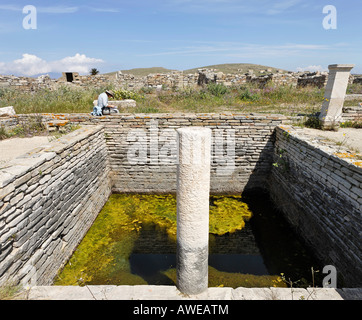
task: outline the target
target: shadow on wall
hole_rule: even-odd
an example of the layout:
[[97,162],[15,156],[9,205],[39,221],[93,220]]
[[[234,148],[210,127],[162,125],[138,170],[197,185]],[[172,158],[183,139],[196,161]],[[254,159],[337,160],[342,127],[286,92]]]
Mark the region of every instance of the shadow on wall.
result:
[[[261,151],[255,163],[255,167],[252,170],[242,191],[248,191],[256,189],[263,189],[266,193],[269,190],[268,185],[269,178],[273,167],[274,159],[275,132],[275,130],[267,139],[265,146]],[[245,151],[248,152],[248,150]]]
[[[338,272],[338,284],[352,288],[361,286],[360,240],[360,217],[359,204],[352,198],[358,196],[352,192],[353,186],[347,193],[343,192],[349,184],[355,183],[353,177],[359,178],[357,167],[355,168],[337,157],[333,157],[297,138],[292,135],[285,134],[281,129],[277,129],[277,138],[275,147],[274,162],[268,182],[269,190],[271,197],[295,231],[300,235],[317,256],[324,266],[329,265],[335,266]],[[344,174],[350,179],[343,179]]]

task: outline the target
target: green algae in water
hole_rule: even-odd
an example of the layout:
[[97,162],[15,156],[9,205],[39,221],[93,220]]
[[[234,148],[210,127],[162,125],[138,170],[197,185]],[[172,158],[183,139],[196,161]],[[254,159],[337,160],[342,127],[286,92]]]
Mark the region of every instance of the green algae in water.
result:
[[[144,284],[165,285],[175,285],[176,265],[176,197],[172,195],[142,195],[116,194],[111,197],[70,259],[55,281],[54,285],[140,285]],[[283,273],[287,279],[292,278],[294,284],[299,278],[304,287],[311,285],[310,272],[311,266],[318,271],[318,266],[285,222],[281,221],[279,212],[262,192],[253,195],[233,196],[210,196],[209,275],[209,286],[241,287],[287,287],[279,275]]]
[[[134,248],[135,243],[142,229],[150,225],[166,233],[171,241],[176,242],[177,201],[175,195],[145,195],[113,194],[80,244],[73,255],[55,281],[54,285],[73,285],[102,284],[125,285],[148,284],[143,278],[131,273],[129,258]],[[239,230],[245,226],[245,222],[251,218],[252,214],[247,205],[240,201],[242,196],[212,196],[210,200],[210,234],[221,235]]]
[[[283,282],[281,277],[276,275],[264,275],[242,274],[240,273],[222,272],[210,266],[209,265],[208,270],[209,279],[208,284],[209,287],[230,287],[234,288],[243,287],[286,287],[286,284]],[[176,284],[176,269],[172,268],[167,270],[162,273],[169,278]]]

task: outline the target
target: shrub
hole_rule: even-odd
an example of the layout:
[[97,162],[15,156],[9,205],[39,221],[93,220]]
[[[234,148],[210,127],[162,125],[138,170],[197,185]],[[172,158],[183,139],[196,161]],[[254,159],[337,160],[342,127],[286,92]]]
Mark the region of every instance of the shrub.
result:
[[128,99],[139,100],[143,98],[143,96],[142,95],[135,92],[122,89],[118,89],[120,90],[115,90],[114,93],[115,96],[113,97],[117,100],[121,100]]
[[211,94],[215,96],[220,97],[224,95],[229,92],[229,88],[222,84],[213,83],[209,83],[207,87],[207,91],[211,93]]
[[347,121],[342,123],[341,122],[340,127],[345,128],[362,128],[362,121]]
[[140,89],[141,93],[146,94],[151,94],[155,92],[155,88],[151,87],[143,87]]
[[347,94],[362,94],[362,84],[358,83],[353,83],[355,84],[349,84],[347,88]]
[[311,128],[318,129],[322,129],[322,123],[320,119],[316,116],[310,116],[304,123],[305,126]]
[[0,140],[1,140],[5,139],[9,137],[9,135],[5,129],[5,128],[4,126],[0,126]]
[[239,96],[241,100],[246,101],[252,101],[254,102],[259,100],[260,98],[260,94],[255,92],[255,93],[248,89],[245,89]]

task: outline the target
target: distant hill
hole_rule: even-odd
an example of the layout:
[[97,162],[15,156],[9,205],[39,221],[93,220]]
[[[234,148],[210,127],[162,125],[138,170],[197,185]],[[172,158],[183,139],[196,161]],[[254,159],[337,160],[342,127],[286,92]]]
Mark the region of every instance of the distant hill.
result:
[[[253,70],[255,75],[260,75],[262,70],[266,70],[271,69],[271,72],[274,73],[278,70],[282,70],[284,72],[288,72],[287,70],[266,66],[254,64],[238,63],[233,64],[224,64],[212,65],[185,70],[182,70],[184,74],[194,73],[198,73],[198,69],[204,69],[202,68],[211,69],[215,69],[226,74],[242,74],[246,73],[250,70]],[[137,68],[125,70],[120,70],[125,74],[131,74],[140,77],[146,76],[150,74],[159,73],[163,74],[168,73],[172,71],[178,71],[175,69],[168,69],[161,67],[152,67],[150,68]],[[116,72],[112,72],[111,73],[107,73],[104,75],[113,76],[117,73]]]
[[[125,70],[120,70],[125,74],[130,74],[141,77],[144,76],[155,73],[160,73],[162,74],[169,73],[172,71],[176,71],[174,70],[168,69],[161,67],[151,67],[149,68],[137,68]],[[113,72],[105,74],[111,76],[115,74],[117,72]]]
[[246,73],[250,70],[253,70],[255,75],[259,75],[261,74],[260,70],[266,70],[271,69],[271,72],[274,73],[278,70],[282,70],[284,72],[288,72],[287,70],[266,66],[254,64],[239,63],[235,63],[233,64],[225,64],[211,65],[203,67],[195,68],[182,71],[185,73],[197,73],[199,68],[200,69],[204,68],[209,69],[215,69],[226,74],[242,74]]

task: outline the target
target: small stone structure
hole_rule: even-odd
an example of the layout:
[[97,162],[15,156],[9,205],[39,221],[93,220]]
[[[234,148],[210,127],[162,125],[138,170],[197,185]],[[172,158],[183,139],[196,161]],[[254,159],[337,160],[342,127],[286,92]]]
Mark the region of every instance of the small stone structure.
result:
[[[93,117],[88,114],[42,114],[44,123],[65,122],[72,124],[81,124],[86,127],[15,160],[0,168],[0,284],[8,277],[15,277],[26,282],[37,274],[38,285],[50,285],[59,269],[71,255],[109,196],[111,192],[176,193],[177,157],[176,129],[195,126],[209,128],[212,132],[210,182],[210,193],[237,194],[255,188],[263,188],[271,194],[290,222],[304,239],[315,251],[323,264],[335,266],[339,275],[343,275],[344,287],[362,287],[362,267],[360,241],[362,202],[362,161],[341,146],[324,145],[318,140],[301,134],[286,126],[292,119],[278,115],[267,115],[222,113],[218,114],[120,114],[109,116]],[[5,120],[10,126],[19,121],[25,121],[32,115],[16,115]],[[227,164],[229,168],[235,167],[230,175],[220,174],[218,170]],[[234,163],[228,163],[231,157]]]
[[185,294],[199,294],[208,289],[208,274],[209,208],[210,178],[211,146],[211,132],[210,128],[191,127],[177,129],[178,145],[177,190],[177,286],[180,291]]
[[327,128],[332,127],[339,124],[342,118],[343,108],[350,72],[354,65],[344,64],[337,64],[328,66],[330,71],[325,93],[325,95],[322,107],[319,118],[322,121],[323,127]]
[[17,115],[16,114],[16,113],[13,106],[8,106],[10,107],[6,107],[0,108],[0,117],[11,116]]

